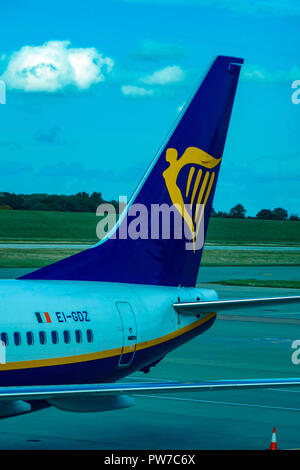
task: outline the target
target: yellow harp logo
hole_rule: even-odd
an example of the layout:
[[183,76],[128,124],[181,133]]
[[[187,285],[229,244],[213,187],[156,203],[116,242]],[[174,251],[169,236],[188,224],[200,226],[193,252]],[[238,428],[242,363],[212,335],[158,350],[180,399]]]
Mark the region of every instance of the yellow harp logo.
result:
[[[179,212],[185,221],[192,235],[194,244],[197,236],[204,211],[205,206],[209,197],[215,177],[215,172],[211,171],[220,163],[221,158],[217,159],[200,149],[195,147],[188,147],[179,159],[176,148],[168,148],[166,152],[166,161],[170,164],[163,174],[170,198],[173,204]],[[186,204],[184,198],[181,190],[177,184],[177,179],[180,172],[186,165],[190,165],[185,191]],[[193,211],[187,211],[186,207],[187,203],[191,209],[196,209]],[[201,214],[198,213],[201,206]]]

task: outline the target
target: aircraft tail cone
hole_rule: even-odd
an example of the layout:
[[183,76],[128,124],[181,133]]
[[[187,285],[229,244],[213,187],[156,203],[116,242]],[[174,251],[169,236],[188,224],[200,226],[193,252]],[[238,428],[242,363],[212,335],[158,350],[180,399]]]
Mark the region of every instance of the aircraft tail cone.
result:
[[271,441],[270,448],[271,451],[277,450],[277,446],[276,431],[274,426],[273,429]]

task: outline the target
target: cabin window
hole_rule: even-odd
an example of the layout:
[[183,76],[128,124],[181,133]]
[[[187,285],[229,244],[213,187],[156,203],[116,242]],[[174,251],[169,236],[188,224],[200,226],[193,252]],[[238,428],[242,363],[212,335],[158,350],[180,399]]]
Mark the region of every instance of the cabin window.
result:
[[81,343],[82,341],[82,332],[79,330],[75,330],[75,337],[76,343]]
[[33,333],[32,332],[28,332],[26,333],[27,343],[29,345],[33,345],[34,341]]
[[15,332],[13,335],[14,339],[14,343],[17,347],[18,346],[21,344],[21,336],[19,332]]
[[47,341],[46,333],[44,331],[40,331],[39,334],[39,340],[41,345],[45,345]]
[[58,344],[58,342],[59,340],[57,331],[52,331],[51,333],[52,343],[54,344]]
[[1,338],[2,344],[4,344],[6,347],[8,344],[8,337],[7,333],[1,333],[0,340]]
[[88,329],[86,333],[87,333],[87,339],[88,343],[92,343],[93,341],[93,333],[91,329]]
[[65,344],[69,344],[70,342],[70,332],[68,330],[64,330],[66,331],[63,331],[64,342]]

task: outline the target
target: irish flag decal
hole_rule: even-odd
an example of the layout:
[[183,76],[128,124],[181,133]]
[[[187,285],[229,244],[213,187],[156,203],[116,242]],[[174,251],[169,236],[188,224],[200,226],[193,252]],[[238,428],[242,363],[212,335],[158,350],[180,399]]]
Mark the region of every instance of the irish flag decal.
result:
[[35,312],[35,313],[38,323],[50,323],[52,322],[50,316],[48,312]]

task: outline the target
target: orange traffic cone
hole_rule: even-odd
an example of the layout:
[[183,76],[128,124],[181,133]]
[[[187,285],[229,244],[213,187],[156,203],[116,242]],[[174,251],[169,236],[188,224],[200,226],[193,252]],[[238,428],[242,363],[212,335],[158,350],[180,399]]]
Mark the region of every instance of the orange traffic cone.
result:
[[273,427],[272,437],[271,439],[270,450],[277,450],[277,446],[276,433],[275,427]]

